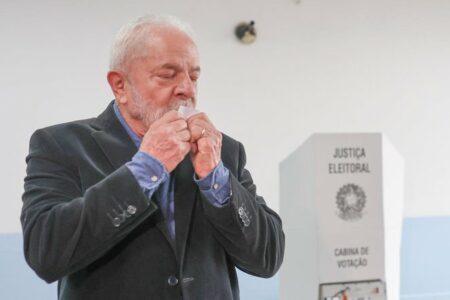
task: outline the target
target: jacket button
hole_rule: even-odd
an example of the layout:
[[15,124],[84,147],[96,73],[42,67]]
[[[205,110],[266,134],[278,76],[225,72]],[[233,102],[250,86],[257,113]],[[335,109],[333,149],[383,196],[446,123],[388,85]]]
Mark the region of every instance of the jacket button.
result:
[[178,283],[178,279],[174,276],[173,275],[168,277],[168,281],[167,281],[170,286],[176,286]]
[[241,217],[244,213],[244,210],[242,206],[240,208],[239,206],[238,213]]
[[114,217],[116,218],[113,218],[112,222],[114,227],[119,227],[121,225],[121,221],[119,217]]
[[135,214],[137,210],[135,206],[133,205],[129,205],[127,208],[127,212],[131,215],[134,215]]

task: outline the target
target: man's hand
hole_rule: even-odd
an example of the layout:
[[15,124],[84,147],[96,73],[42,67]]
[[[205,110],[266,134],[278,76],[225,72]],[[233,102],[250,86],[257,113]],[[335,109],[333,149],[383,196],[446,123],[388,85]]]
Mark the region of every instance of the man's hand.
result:
[[202,178],[208,175],[218,164],[221,158],[222,134],[216,129],[208,118],[205,113],[198,113],[188,119],[187,122],[191,135],[191,154],[193,166],[198,177]]
[[186,120],[176,111],[169,111],[159,119],[152,124],[144,136],[139,150],[150,154],[161,162],[169,173],[180,163],[191,149],[190,138],[191,140],[191,134],[188,128]]

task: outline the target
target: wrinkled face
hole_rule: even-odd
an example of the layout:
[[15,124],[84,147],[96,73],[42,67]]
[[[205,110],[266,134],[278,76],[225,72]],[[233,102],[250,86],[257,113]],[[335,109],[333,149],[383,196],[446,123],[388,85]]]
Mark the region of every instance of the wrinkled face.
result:
[[183,105],[195,107],[196,103],[197,85],[197,81],[200,75],[200,71],[197,48],[191,39],[185,34],[175,30],[166,28],[156,31],[156,39],[148,49],[148,54],[144,57],[136,58],[129,62],[126,82],[127,87],[126,92],[127,103],[125,107],[130,117],[140,122],[147,128],[156,120],[170,110],[176,110],[181,105]]

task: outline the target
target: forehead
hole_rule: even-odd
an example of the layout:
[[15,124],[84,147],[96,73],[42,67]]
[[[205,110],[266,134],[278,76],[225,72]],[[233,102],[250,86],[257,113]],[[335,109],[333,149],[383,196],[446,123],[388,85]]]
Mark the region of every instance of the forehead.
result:
[[168,28],[158,28],[153,30],[150,44],[145,46],[143,50],[145,59],[147,63],[155,67],[171,64],[176,65],[180,65],[180,67],[197,68],[199,64],[198,51],[196,45],[190,37],[184,33],[174,29]]

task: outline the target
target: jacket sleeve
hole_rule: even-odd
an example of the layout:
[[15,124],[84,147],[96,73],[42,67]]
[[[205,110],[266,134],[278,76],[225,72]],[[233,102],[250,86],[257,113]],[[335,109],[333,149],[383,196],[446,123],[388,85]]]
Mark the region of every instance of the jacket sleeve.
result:
[[248,170],[245,169],[246,157],[242,144],[238,143],[239,160],[236,169],[231,172],[230,179],[232,196],[227,204],[222,207],[213,206],[206,199],[202,201],[205,213],[209,221],[215,230],[215,235],[237,267],[247,273],[262,277],[271,277],[278,271],[283,260],[285,240],[280,217],[266,205],[264,199],[256,194],[256,187]]
[[47,282],[52,282],[83,268],[100,257],[121,240],[147,217],[157,209],[156,205],[149,201],[129,169],[125,165],[119,168],[94,185],[82,192],[81,181],[77,168],[72,163],[63,150],[49,132],[44,129],[35,132],[31,137],[29,154],[26,159],[27,165],[27,174],[25,178],[21,221],[23,229],[25,258],[33,270]]

